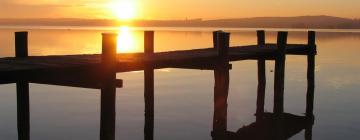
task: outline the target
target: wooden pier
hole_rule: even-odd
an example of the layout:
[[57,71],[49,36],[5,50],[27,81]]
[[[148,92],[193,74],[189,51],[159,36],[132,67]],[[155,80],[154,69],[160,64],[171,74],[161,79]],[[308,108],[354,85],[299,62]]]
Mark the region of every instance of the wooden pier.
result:
[[[305,139],[310,140],[314,118],[313,109],[315,82],[315,57],[316,53],[315,32],[309,30],[307,44],[287,44],[287,32],[278,32],[277,44],[269,44],[265,42],[265,31],[257,31],[258,41],[257,45],[239,46],[229,46],[230,33],[219,31],[213,32],[213,42],[214,46],[206,49],[200,49],[165,52],[154,52],[154,31],[144,31],[144,53],[116,54],[117,34],[102,34],[102,54],[84,55],[40,56],[28,56],[28,32],[15,32],[15,42],[16,57],[8,58],[0,58],[0,84],[17,83],[18,127],[19,140],[30,140],[29,83],[35,83],[97,89],[101,89],[101,111],[100,140],[115,140],[115,98],[116,88],[122,87],[123,81],[117,78],[115,73],[144,70],[144,87],[145,113],[144,140],[153,140],[154,126],[154,69],[167,68],[174,68],[208,70],[214,71],[215,86],[214,91],[214,111],[212,136],[214,140],[265,139],[276,139],[281,140],[286,139],[305,129]],[[258,84],[256,116],[256,122],[240,129],[236,132],[227,131],[227,102],[229,86],[229,70],[232,69],[230,61],[253,60],[258,61]],[[284,87],[286,55],[302,55],[307,56],[308,63],[307,76],[308,84],[305,116],[298,116],[290,114],[284,112]],[[264,106],[266,81],[265,66],[267,60],[275,61],[274,98],[274,104],[273,113],[265,113]]]
[[[116,55],[109,58],[111,63],[114,63],[116,72],[125,72],[143,70],[145,67],[150,65],[156,69],[161,68],[174,68],[197,69],[214,69],[214,63],[217,63],[223,52],[222,48],[226,48],[226,60],[231,61],[247,60],[251,59],[256,60],[258,59],[273,60],[282,53],[278,49],[277,44],[263,44],[261,48],[259,45],[239,46],[232,46],[224,45],[220,43],[218,48],[199,49],[180,51],[163,52],[147,54],[148,53],[138,53],[116,54],[116,52],[111,52],[107,54],[81,55],[46,56],[28,56],[27,48],[28,49],[27,43],[22,43],[27,40],[27,36],[26,32],[18,32],[16,35],[16,57],[10,58],[0,58],[0,83],[13,82],[11,79],[16,79],[16,77],[20,77],[22,79],[31,75],[40,75],[65,72],[68,73],[84,73],[97,71],[102,68],[102,58],[106,58],[110,55]],[[295,55],[307,55],[311,49],[307,44],[284,44],[283,46],[285,49],[283,53]],[[116,34],[103,34],[103,50],[110,49],[116,51]],[[145,43],[153,42],[154,32],[147,32],[145,35]],[[146,45],[145,50],[153,51],[153,45]],[[280,36],[282,40],[285,36]]]

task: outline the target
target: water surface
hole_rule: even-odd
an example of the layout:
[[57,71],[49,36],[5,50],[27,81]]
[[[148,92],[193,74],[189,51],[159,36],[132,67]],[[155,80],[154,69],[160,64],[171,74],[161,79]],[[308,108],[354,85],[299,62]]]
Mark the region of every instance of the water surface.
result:
[[[319,32],[317,36],[318,54],[316,58],[315,121],[312,138],[316,140],[327,139],[331,140],[344,139],[358,139],[360,130],[360,97],[359,93],[360,87],[360,61],[357,61],[360,41],[360,34],[356,32],[327,32]],[[175,140],[192,139],[211,139],[212,123],[213,116],[214,72],[205,70],[161,69],[155,71],[155,110],[154,139],[158,140],[169,139]],[[36,84],[30,84],[30,108],[31,140],[99,140],[100,127],[100,90]],[[14,31],[29,30],[29,55],[93,54],[101,52],[101,33],[108,32],[119,32],[118,52],[143,52],[143,32],[123,27],[116,29],[107,30],[101,29],[73,29],[5,28],[0,29],[0,57],[14,57]],[[117,78],[124,80],[124,87],[116,89],[116,139],[136,140],[144,138],[144,72],[117,73]],[[257,85],[257,61],[240,61],[232,63],[234,68],[230,71],[230,85],[228,101],[228,131],[234,131],[255,121],[255,117]],[[302,115],[305,111],[306,85],[306,56],[287,56],[286,67],[285,92],[285,111],[294,114]],[[191,30],[177,29],[166,30],[166,28],[155,30],[155,52],[178,50],[183,50],[199,48],[207,48],[212,46],[212,29]],[[15,84],[0,85],[0,139],[13,140],[17,139],[16,96],[16,89]],[[231,30],[231,46],[256,44],[256,30]],[[272,112],[273,100],[273,76],[274,62],[268,61],[266,67],[267,83],[265,109]],[[288,43],[307,43],[307,32],[297,30],[289,33]],[[276,32],[267,32],[266,42],[276,42]],[[290,138],[294,140],[304,140],[304,131]]]

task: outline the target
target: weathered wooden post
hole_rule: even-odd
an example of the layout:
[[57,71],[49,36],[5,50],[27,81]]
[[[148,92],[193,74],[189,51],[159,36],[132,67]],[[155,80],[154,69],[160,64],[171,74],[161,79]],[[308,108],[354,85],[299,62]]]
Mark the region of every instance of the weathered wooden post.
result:
[[[306,116],[309,120],[313,122],[314,120],[313,108],[314,104],[314,100],[315,80],[315,55],[317,54],[316,43],[316,33],[313,31],[309,31],[308,34],[308,47],[307,62],[308,60],[307,67],[307,86],[306,105]],[[312,140],[312,124],[305,129],[305,140]]]
[[219,136],[217,135],[227,130],[227,102],[229,86],[229,64],[227,58],[229,45],[229,41],[230,33],[220,32],[218,34],[218,39],[217,37],[218,42],[216,46],[218,46],[218,50],[219,56],[220,61],[216,64],[214,71],[215,84],[214,91],[214,108],[213,127],[213,137]]
[[[17,113],[18,133],[18,139],[21,140],[29,140],[30,138],[30,125],[29,94],[29,84],[27,80],[19,80],[21,81],[17,81],[16,85],[17,93]],[[23,58],[28,57],[28,32],[15,32],[15,56],[18,58]]]
[[306,116],[309,117],[313,117],[313,109],[314,99],[315,81],[315,62],[316,48],[315,39],[316,41],[316,35],[314,31],[309,31],[308,34],[308,45],[307,66],[307,86],[306,111]]
[[154,52],[154,31],[145,31],[144,34],[144,53],[148,55],[149,54],[153,54]]
[[[149,65],[145,66],[144,73],[144,88],[145,108],[145,120],[144,135],[144,139],[147,140],[153,140],[154,136],[154,86],[154,71],[153,66]],[[147,57],[151,57],[154,52],[154,31],[145,31],[144,36],[144,52]]]
[[102,74],[101,101],[101,111],[100,134],[100,139],[103,140],[114,140],[115,138],[115,122],[116,122],[115,118],[116,114],[115,110],[116,100],[116,72],[117,52],[116,54],[117,46],[117,34],[102,34],[102,61],[101,59],[102,66]]
[[224,32],[220,30],[216,31],[213,31],[213,45],[216,50],[218,48],[217,44],[218,46],[218,39],[219,33]]
[[15,32],[15,53],[16,57],[22,58],[24,57],[28,57],[28,32],[24,31],[20,32]]
[[286,32],[279,32],[278,34],[277,45],[277,49],[275,61],[275,74],[274,79],[275,77],[274,84],[274,106],[273,111],[276,115],[280,115],[284,110],[284,85],[285,67],[286,49],[287,41],[287,37],[288,33]]
[[117,34],[108,33],[104,33],[103,35],[102,33],[102,56],[101,60],[102,64],[102,69],[105,70],[115,70],[115,68],[117,60]]
[[218,32],[218,44],[215,46],[219,47],[217,48],[218,54],[220,59],[227,61],[229,61],[226,59],[228,59],[229,43],[230,37],[230,33],[224,32],[220,31],[222,32]]
[[[257,104],[256,117],[257,121],[258,121],[262,120],[264,111],[265,90],[266,82],[266,75],[265,71],[266,67],[266,63],[265,58],[259,58],[257,63],[258,65],[258,79],[257,98]],[[258,31],[257,32],[257,36],[258,40],[257,41],[258,47],[265,47],[265,31],[261,30],[260,30]]]

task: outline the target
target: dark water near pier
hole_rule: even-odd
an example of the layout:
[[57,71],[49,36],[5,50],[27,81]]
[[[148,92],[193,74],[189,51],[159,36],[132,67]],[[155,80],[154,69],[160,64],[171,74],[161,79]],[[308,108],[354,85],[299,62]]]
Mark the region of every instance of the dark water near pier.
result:
[[[360,50],[360,33],[326,31],[318,33],[317,39],[318,53],[316,60],[316,80],[314,110],[315,120],[312,136],[314,140],[360,139],[360,94],[360,62],[358,58]],[[158,140],[169,139],[175,140],[192,139],[211,139],[213,115],[214,71],[209,71],[174,69],[155,70],[155,94],[154,139]],[[32,140],[99,140],[100,124],[100,90],[76,88],[35,84],[30,84],[30,134]],[[29,55],[54,55],[88,53],[99,53],[101,49],[101,32],[119,32],[119,52],[143,52],[142,32],[123,27],[118,30],[88,29],[29,29]],[[137,72],[121,73],[117,74],[117,78],[124,80],[124,87],[116,89],[116,140],[135,140],[144,139],[144,75],[142,71]],[[227,122],[229,131],[236,131],[240,128],[255,121],[257,82],[257,61],[241,61],[233,63],[233,68],[230,72],[230,84],[228,102],[228,117]],[[306,56],[287,56],[285,83],[285,112],[301,115],[305,112],[306,78]],[[196,48],[206,48],[212,46],[212,30],[165,28],[155,32],[155,51],[184,50]],[[0,139],[9,140],[17,140],[16,95],[16,84],[0,85]],[[0,32],[0,57],[14,57],[14,38],[13,32],[25,29],[3,28]],[[244,45],[256,43],[256,32],[252,30],[231,30],[231,45]],[[265,109],[272,112],[273,100],[273,74],[274,63],[269,61],[266,68],[267,83]],[[306,43],[307,33],[300,31],[289,32],[289,43]],[[268,32],[266,42],[276,42],[276,32]],[[304,140],[304,133],[303,131],[290,138],[294,140]]]

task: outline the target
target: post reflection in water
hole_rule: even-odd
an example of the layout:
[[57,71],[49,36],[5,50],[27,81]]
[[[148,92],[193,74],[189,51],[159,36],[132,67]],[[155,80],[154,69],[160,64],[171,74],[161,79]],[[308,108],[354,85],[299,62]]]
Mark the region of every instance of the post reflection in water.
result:
[[229,72],[228,63],[221,63],[216,65],[216,67],[214,71],[215,82],[214,91],[214,106],[213,125],[213,130],[215,133],[218,132],[225,132],[227,129],[227,106],[228,106],[227,102],[229,86]]
[[[306,107],[306,116],[299,116],[283,112],[284,103],[283,98],[283,94],[275,94],[274,97],[282,100],[275,100],[274,113],[264,112],[265,86],[265,62],[262,58],[258,60],[258,91],[256,115],[256,121],[250,125],[244,126],[235,132],[227,131],[227,102],[229,82],[229,70],[225,69],[225,64],[218,64],[214,71],[215,78],[214,101],[214,112],[212,136],[214,140],[241,140],[245,139],[258,140],[286,140],[297,134],[303,130],[305,130],[305,140],[312,140],[312,129],[314,122],[313,108],[314,96],[314,74],[315,68],[314,68],[316,49],[314,32],[309,32],[309,46],[310,48],[308,54],[308,85]],[[285,71],[282,69],[275,73],[275,83],[278,87],[284,87],[284,82],[276,79],[282,78]],[[259,38],[258,43],[260,47],[265,41],[264,32],[260,31],[258,33]],[[284,66],[285,64],[284,59],[276,59],[276,64]]]
[[[260,140],[284,140],[288,139],[304,130],[305,130],[305,140],[312,140],[312,129],[314,118],[310,116],[299,116],[287,113],[276,114],[272,113],[262,112],[256,112],[256,122],[252,123],[248,125],[238,129],[235,133],[227,130],[227,103],[229,80],[229,69],[224,69],[224,65],[223,67],[217,67],[214,71],[215,78],[214,99],[214,108],[213,127],[212,136],[213,140],[241,140],[245,139]],[[264,108],[260,106],[257,106],[257,111],[259,111],[258,107],[259,108]],[[257,99],[263,100],[263,97]]]
[[116,102],[116,87],[115,83],[116,77],[116,73],[109,73],[111,74],[106,74],[106,75],[102,84],[101,91],[101,113],[100,132],[100,139],[103,140],[114,140],[115,138],[115,130],[116,114],[115,110]]
[[29,140],[30,138],[30,119],[29,100],[29,83],[26,81],[20,81],[16,83],[17,95],[17,117],[18,135],[18,139],[21,140]]
[[145,107],[145,117],[144,136],[144,140],[153,140],[154,138],[154,97],[154,69],[147,67],[144,71],[144,89]]
[[[305,140],[312,140],[312,127],[314,119],[312,109],[308,108],[313,106],[313,97],[309,97],[311,101],[307,101],[307,116],[298,116],[287,113],[283,113],[279,116],[272,113],[260,112],[256,112],[256,122],[238,129],[236,132],[231,132],[227,130],[227,101],[229,89],[229,72],[228,63],[221,63],[216,65],[214,72],[215,83],[214,92],[214,104],[213,127],[212,136],[214,140],[238,140],[243,139],[266,140],[283,140],[291,137],[305,129]],[[101,89],[101,114],[100,137],[101,140],[115,140],[115,122],[116,115],[115,110],[116,76],[115,72],[109,72],[103,76],[103,78],[100,89]],[[154,68],[147,66],[144,71],[144,83],[145,87],[144,91],[145,107],[145,114],[144,137],[145,140],[154,140]],[[18,118],[18,140],[30,140],[29,101],[29,86],[27,81],[19,81],[17,84]],[[314,87],[313,76],[309,75],[309,94],[313,93]],[[58,78],[67,82],[66,78]],[[78,78],[82,83],[85,79]],[[76,81],[72,81],[72,83],[77,83]],[[262,108],[261,106],[257,106],[258,108]],[[259,98],[262,100],[265,98]],[[312,72],[310,68],[310,73]]]
[[[313,116],[298,116],[287,113],[284,113],[279,116],[271,113],[262,112],[261,118],[257,117],[256,122],[238,129],[236,132],[231,132],[227,130],[227,101],[229,89],[229,72],[228,63],[223,64],[217,64],[214,70],[215,83],[214,92],[214,105],[213,126],[213,130],[211,134],[214,140],[235,140],[246,139],[263,140],[267,139],[272,140],[283,140],[291,137],[305,129],[305,140],[312,140],[312,134]],[[105,75],[101,85],[101,113],[100,136],[100,140],[115,140],[115,126],[116,122],[115,120],[116,116],[115,109],[116,77],[115,72]],[[151,67],[146,67],[144,73],[144,83],[145,87],[144,92],[145,108],[144,140],[154,140],[154,69]],[[29,108],[28,96],[29,92],[28,82],[17,82],[18,108],[18,136],[19,140],[30,140]]]

